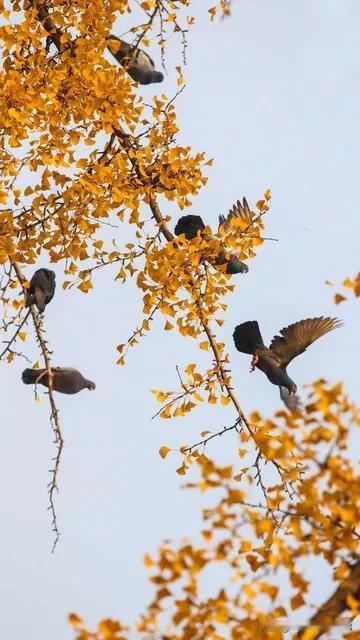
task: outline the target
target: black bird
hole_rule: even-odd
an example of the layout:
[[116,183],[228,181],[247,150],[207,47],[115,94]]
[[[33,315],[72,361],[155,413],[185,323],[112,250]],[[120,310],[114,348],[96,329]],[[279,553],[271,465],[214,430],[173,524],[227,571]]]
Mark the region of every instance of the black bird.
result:
[[[76,369],[68,367],[51,367],[52,379],[52,388],[60,393],[67,394],[75,394],[86,388],[92,390],[96,388],[95,383],[83,377],[83,375]],[[26,384],[41,384],[47,387],[49,386],[48,375],[46,369],[34,369],[26,368],[22,374],[22,381]]]
[[302,320],[282,329],[279,336],[275,336],[272,340],[269,348],[264,344],[257,321],[249,321],[239,325],[234,330],[233,337],[236,349],[241,352],[253,355],[251,366],[251,371],[257,368],[264,372],[270,382],[280,387],[280,394],[283,401],[290,410],[296,405],[288,398],[298,390],[295,382],[287,375],[287,366],[293,359],[305,351],[307,347],[322,336],[334,329],[342,326],[342,322],[336,318],[324,317],[318,317]]
[[[197,236],[198,232],[207,240],[212,240],[216,238],[221,241],[222,237],[220,232],[221,226],[227,231],[231,229],[230,221],[234,218],[242,221],[242,225],[244,229],[251,226],[254,217],[245,198],[243,198],[243,202],[238,201],[231,209],[226,217],[222,215],[219,216],[219,225],[217,234],[212,234],[204,233],[205,225],[201,217],[197,215],[189,215],[181,217],[176,224],[174,232],[178,236],[184,233],[186,240],[191,240]],[[231,253],[229,258],[226,257],[227,253],[225,247],[219,253],[215,261],[215,265],[227,265],[226,271],[228,274],[247,273],[249,269],[247,265],[239,259],[236,254]]]
[[130,45],[114,35],[110,35],[106,37],[109,42],[108,49],[119,63],[122,65],[133,80],[141,84],[146,85],[152,83],[158,83],[163,81],[164,77],[162,73],[155,70],[155,65],[151,57],[143,50]]
[[54,295],[56,285],[55,282],[55,272],[45,268],[37,270],[33,275],[30,281],[30,287],[26,291],[25,298],[25,306],[28,307],[33,304],[35,304],[40,312],[44,312],[46,306],[52,299]]

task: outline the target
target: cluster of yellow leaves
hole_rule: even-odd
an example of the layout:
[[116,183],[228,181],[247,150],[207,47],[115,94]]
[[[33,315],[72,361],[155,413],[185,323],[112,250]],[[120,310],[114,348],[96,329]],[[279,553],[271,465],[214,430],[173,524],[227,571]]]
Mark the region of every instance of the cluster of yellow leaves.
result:
[[[360,298],[360,272],[353,279],[347,278],[343,281],[343,287],[351,290],[356,298]],[[347,300],[347,296],[346,296],[341,293],[336,293],[334,296],[334,300],[335,304],[339,304],[344,301]]]
[[222,18],[223,17],[228,16],[230,15],[231,1],[232,0],[219,0],[218,4],[213,6],[208,9],[208,12],[212,21],[214,20],[217,14],[220,14]]
[[86,628],[84,622],[80,617],[73,613],[68,616],[68,621],[76,633],[77,640],[127,640],[128,637],[127,632],[129,627],[125,627],[118,622],[110,619],[104,619],[99,622],[96,632],[92,632]]
[[[344,393],[342,384],[330,386],[322,379],[309,386],[308,399],[303,412],[280,411],[270,420],[265,420],[256,412],[250,417],[256,433],[269,443],[273,440],[280,472],[279,480],[259,484],[259,464],[251,441],[245,442],[240,431],[239,460],[246,458],[247,466],[220,466],[199,450],[195,459],[200,479],[185,486],[189,488],[213,492],[211,506],[203,510],[201,540],[161,545],[155,558],[146,554],[144,561],[155,589],[155,595],[146,612],[141,617],[137,628],[140,638],[143,634],[174,640],[203,639],[232,640],[284,639],[280,626],[296,622],[297,610],[311,603],[309,588],[314,576],[309,558],[319,558],[325,575],[329,570],[334,580],[332,591],[336,591],[336,582],[346,585],[358,557],[360,536],[360,478],[347,455],[350,434],[360,425],[360,412]],[[352,593],[340,609],[355,617],[360,607],[360,600]],[[220,564],[224,567],[217,574],[222,585],[204,588],[212,567]],[[331,624],[339,613],[336,608],[324,611],[324,624]],[[160,454],[166,458],[170,447],[162,447]],[[356,635],[349,633],[343,637],[353,640]],[[303,559],[307,560],[305,572]]]
[[[159,413],[160,417],[165,419],[178,417],[182,417],[192,410],[197,404],[206,401],[211,404],[215,404],[219,401],[224,405],[228,404],[229,400],[228,396],[224,394],[219,379],[217,367],[213,367],[202,374],[197,371],[197,364],[191,363],[185,369],[186,378],[181,380],[182,389],[178,391],[173,391],[151,390],[158,402],[164,405]],[[224,348],[223,343],[217,343],[218,347]]]
[[[41,21],[37,2],[33,0],[22,9],[15,3],[13,10],[18,13],[16,23],[7,9],[1,9],[6,24],[0,27],[3,58],[0,126],[3,132],[3,143],[0,155],[2,169],[0,200],[5,206],[0,212],[0,262],[4,263],[10,258],[33,264],[42,251],[47,251],[50,261],[69,260],[73,265],[80,261],[111,261],[112,251],[96,245],[104,242],[101,233],[103,223],[123,220],[125,211],[129,220],[141,226],[140,205],[148,201],[149,194],[161,194],[183,207],[189,204],[188,196],[195,194],[204,181],[201,170],[202,154],[192,157],[190,149],[176,145],[175,138],[178,130],[174,105],[164,95],[154,98],[153,105],[145,107],[130,79],[119,65],[107,61],[104,57],[105,39],[118,12],[123,13],[132,10],[127,0],[97,1],[90,4],[78,0],[65,7],[62,1],[56,1],[47,9],[55,29],[60,29],[60,52],[52,45],[49,51],[45,47],[47,32]],[[177,8],[178,3],[166,0],[162,5],[168,11]],[[29,185],[21,190],[15,183],[21,180]],[[87,284],[81,289],[86,291],[91,287]]]
[[[206,161],[203,154],[193,154],[190,148],[177,144],[178,129],[174,103],[164,95],[155,96],[151,104],[145,104],[125,71],[114,61],[109,62],[104,55],[107,35],[116,16],[132,10],[128,0],[97,0],[92,3],[75,0],[70,4],[57,0],[48,5],[31,0],[24,6],[14,2],[11,13],[4,3],[0,3],[3,23],[0,29],[3,65],[0,74],[2,84],[0,126],[2,131],[0,197],[0,262],[6,269],[9,259],[32,265],[46,252],[49,262],[63,262],[65,272],[70,278],[64,282],[64,289],[75,285],[86,294],[93,288],[92,274],[95,269],[118,263],[117,279],[123,281],[138,271],[137,262],[154,247],[160,232],[147,222],[149,199],[161,195],[181,208],[192,204],[190,200],[207,181],[202,171]],[[118,247],[118,230],[124,221],[134,224],[133,241]],[[9,295],[10,289],[16,282],[12,279],[9,287],[2,291],[2,302],[17,311],[18,300]],[[161,10],[173,15],[186,1],[163,0]],[[53,42],[47,43],[50,19]],[[109,228],[117,228],[115,237],[109,239]],[[160,4],[151,0],[148,6],[160,8]],[[174,31],[178,21],[171,20]]]
[[[138,271],[137,286],[143,293],[143,311],[145,318],[126,344],[118,345],[117,349],[121,355],[117,363],[124,365],[126,349],[130,346],[135,346],[140,338],[150,329],[151,320],[158,311],[166,317],[164,329],[168,331],[176,328],[181,335],[199,339],[204,330],[204,323],[213,320],[220,326],[223,322],[221,315],[228,309],[223,299],[228,293],[233,292],[235,287],[226,271],[226,264],[216,264],[216,260],[221,252],[228,258],[235,252],[241,261],[255,257],[255,249],[263,243],[261,232],[264,227],[263,216],[269,209],[270,190],[266,190],[263,199],[256,203],[257,212],[253,214],[251,223],[235,217],[230,222],[227,227],[221,226],[217,235],[213,235],[209,227],[192,240],[187,240],[184,235],[176,237],[161,245],[153,241],[146,251],[144,268]],[[218,367],[213,367],[203,378],[203,385],[209,393],[209,402],[215,403],[220,396],[215,391],[216,382],[213,373],[218,374]],[[184,394],[175,392],[165,392],[164,399],[173,395],[173,401],[176,405]],[[224,362],[228,362],[228,357],[224,350],[224,344],[218,342],[216,346]],[[209,340],[201,339],[198,346],[205,351],[210,348]],[[199,379],[190,394],[194,394],[201,381]],[[162,417],[170,417],[169,410],[162,413]],[[188,171],[195,177],[195,167]],[[195,161],[203,161],[203,156],[199,155]],[[173,152],[170,160],[177,162]],[[197,175],[195,180],[202,181],[201,175]],[[179,164],[178,179],[181,174]],[[182,415],[180,410],[174,415]],[[186,386],[194,387],[191,382]],[[184,165],[184,157],[180,163]],[[188,389],[185,395],[190,395]],[[187,184],[187,189],[192,188]]]

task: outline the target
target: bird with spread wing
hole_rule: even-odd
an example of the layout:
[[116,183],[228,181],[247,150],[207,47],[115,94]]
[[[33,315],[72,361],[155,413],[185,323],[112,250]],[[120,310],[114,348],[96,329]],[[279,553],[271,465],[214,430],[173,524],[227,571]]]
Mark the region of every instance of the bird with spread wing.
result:
[[342,322],[336,318],[326,317],[318,317],[302,320],[282,329],[279,334],[273,338],[269,348],[264,343],[257,321],[248,321],[235,327],[233,335],[236,350],[253,356],[250,371],[254,371],[256,367],[264,372],[270,382],[280,387],[280,396],[289,409],[296,408],[296,404],[289,399],[296,393],[297,387],[295,383],[289,376],[287,372],[287,367],[292,360],[303,352],[314,342],[322,336],[336,328],[342,326]]
[[233,231],[232,220],[236,220],[241,233],[251,228],[255,215],[251,210],[244,196],[242,203],[238,200],[236,204],[230,210],[227,216],[219,215],[219,225],[217,234],[213,234],[210,228],[206,227],[201,217],[197,215],[187,215],[180,218],[177,223],[174,231],[177,236],[184,234],[187,240],[191,240],[199,234],[207,241],[213,241],[215,238],[221,245],[217,256],[212,263],[217,266],[226,265],[226,273],[230,274],[247,273],[249,269],[247,265],[239,259],[238,255],[226,249],[222,231],[225,232]]

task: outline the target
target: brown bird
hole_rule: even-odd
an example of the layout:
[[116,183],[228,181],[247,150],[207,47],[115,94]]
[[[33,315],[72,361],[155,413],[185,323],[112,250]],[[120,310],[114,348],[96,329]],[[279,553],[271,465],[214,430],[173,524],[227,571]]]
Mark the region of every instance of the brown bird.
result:
[[[287,396],[296,393],[297,387],[295,383],[287,374],[287,366],[293,359],[305,351],[311,344],[322,336],[334,329],[342,326],[342,322],[336,318],[324,317],[318,317],[299,321],[281,330],[280,335],[273,338],[269,348],[264,344],[257,321],[249,321],[239,325],[234,330],[233,337],[236,349],[241,352],[253,355],[251,366],[251,371],[257,368],[264,372],[270,382],[280,387],[280,394],[287,407],[289,401]],[[294,404],[289,402],[289,408]],[[282,388],[287,388],[287,393]]]
[[[83,376],[77,369],[66,367],[54,367],[51,369],[52,377],[52,389],[64,394],[75,394],[86,388],[92,390],[96,388],[95,383],[83,377]],[[22,374],[22,381],[26,384],[41,384],[44,386],[49,387],[48,375],[46,369],[34,369],[26,368]]]
[[56,285],[55,282],[55,272],[45,268],[41,268],[34,273],[30,281],[30,287],[26,290],[25,299],[25,306],[28,307],[35,303],[40,313],[44,312],[46,306],[52,299],[54,295]]
[[[178,236],[184,233],[186,240],[192,240],[199,233],[203,236],[205,240],[212,240],[216,238],[223,240],[220,231],[221,226],[228,232],[231,228],[230,221],[235,218],[242,221],[243,230],[251,226],[254,215],[251,211],[245,197],[244,196],[242,204],[239,199],[226,216],[220,214],[219,219],[218,234],[211,234],[204,232],[205,228],[205,224],[200,216],[191,214],[181,217],[178,221],[173,232]],[[228,259],[226,248],[222,248],[214,262],[215,265],[222,265],[226,264],[226,270],[227,274],[247,273],[249,269],[247,265],[239,259],[236,253],[231,253]]]
[[108,49],[119,63],[124,67],[127,72],[134,81],[144,85],[161,82],[163,81],[164,77],[162,73],[155,70],[155,65],[151,57],[143,50],[130,45],[114,35],[110,35],[106,38],[109,42]]

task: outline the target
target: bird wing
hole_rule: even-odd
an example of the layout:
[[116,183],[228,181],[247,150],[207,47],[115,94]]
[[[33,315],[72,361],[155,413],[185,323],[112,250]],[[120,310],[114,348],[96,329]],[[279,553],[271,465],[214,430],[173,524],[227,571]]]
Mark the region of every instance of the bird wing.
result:
[[324,317],[319,317],[302,320],[282,329],[279,336],[275,336],[270,344],[270,348],[279,360],[281,367],[286,367],[291,360],[305,351],[307,347],[322,336],[336,328],[342,326],[342,322],[336,318]]
[[122,40],[116,36],[111,34],[106,37],[109,43],[107,46],[108,49],[121,65],[123,58],[129,54],[130,45]]
[[46,304],[47,297],[47,293],[46,292],[40,283],[36,283],[34,287],[34,294],[36,305],[38,309],[40,312],[44,312]]
[[219,229],[222,225],[228,232],[231,228],[229,224],[231,220],[235,218],[242,221],[244,224],[244,229],[252,223],[253,215],[247,201],[244,196],[242,203],[238,200],[229,211],[228,216],[220,215],[219,218]]

